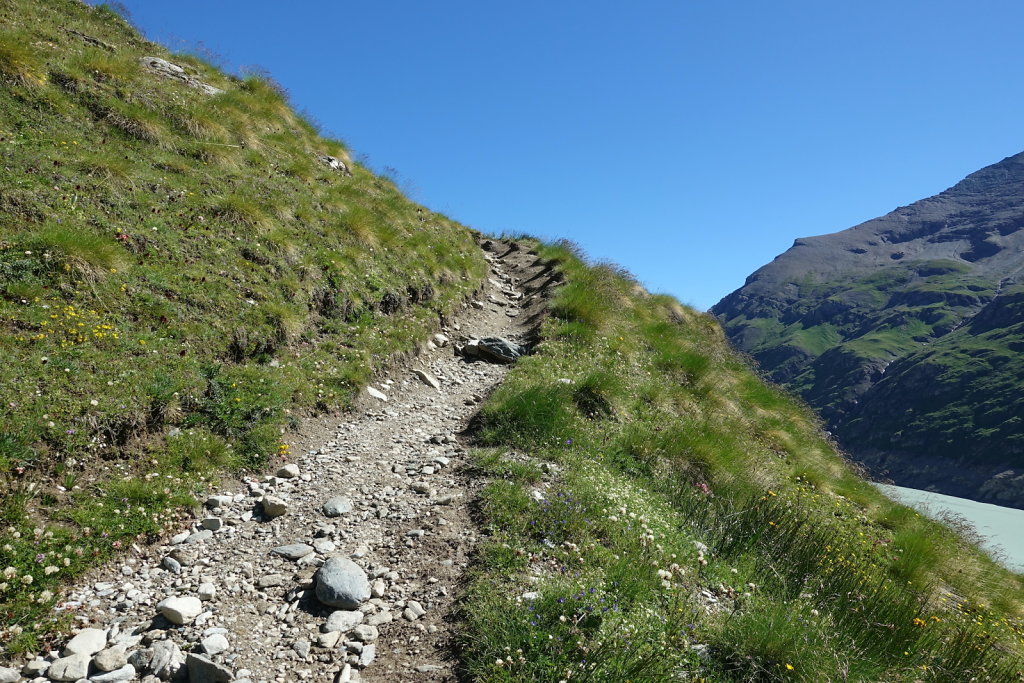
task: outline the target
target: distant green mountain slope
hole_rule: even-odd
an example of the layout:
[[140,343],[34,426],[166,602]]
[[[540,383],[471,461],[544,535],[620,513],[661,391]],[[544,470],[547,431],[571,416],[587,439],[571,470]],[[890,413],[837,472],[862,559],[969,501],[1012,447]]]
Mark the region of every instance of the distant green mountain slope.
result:
[[841,443],[853,456],[900,483],[1024,508],[1024,308],[1024,153],[978,171],[942,193],[839,233],[797,240],[793,247],[749,277],[746,284],[713,307],[733,343],[754,357],[771,378],[795,390],[820,412]]

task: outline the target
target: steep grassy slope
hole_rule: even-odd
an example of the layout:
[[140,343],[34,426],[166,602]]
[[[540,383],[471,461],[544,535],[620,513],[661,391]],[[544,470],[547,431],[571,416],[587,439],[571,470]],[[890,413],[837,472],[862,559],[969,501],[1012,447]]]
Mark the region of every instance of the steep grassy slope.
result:
[[494,478],[482,497],[481,512],[490,537],[482,549],[465,602],[462,653],[465,672],[471,679],[569,681],[682,680],[918,681],[1019,680],[1024,666],[1024,579],[1000,568],[953,532],[885,498],[838,456],[809,411],[780,390],[765,384],[731,351],[715,319],[683,307],[667,296],[649,296],[626,274],[605,265],[588,266],[566,245],[537,247],[567,281],[554,298],[534,356],[523,359],[484,408],[478,426],[480,467]]
[[771,378],[795,390],[818,410],[844,447],[861,461],[902,483],[1024,508],[1024,394],[1018,390],[1024,366],[1024,308],[1020,307],[1024,284],[1024,155],[1016,155],[979,171],[943,193],[842,232],[798,241],[791,249],[752,275],[744,286],[713,307],[731,340],[754,357]]
[[[482,280],[487,270],[471,231],[406,200],[392,183],[350,163],[342,143],[321,137],[266,79],[231,77],[188,55],[174,55],[142,39],[117,14],[70,0],[2,0],[0,9],[0,406],[0,580],[0,642],[12,648],[29,647],[61,583],[143,534],[158,533],[175,507],[193,504],[191,493],[224,468],[256,467],[287,447],[285,431],[303,412],[345,407],[382,359],[411,347]],[[190,78],[222,90],[219,94],[152,73],[139,60],[144,57],[161,57],[183,67]],[[322,154],[342,159],[352,172],[328,166]]]

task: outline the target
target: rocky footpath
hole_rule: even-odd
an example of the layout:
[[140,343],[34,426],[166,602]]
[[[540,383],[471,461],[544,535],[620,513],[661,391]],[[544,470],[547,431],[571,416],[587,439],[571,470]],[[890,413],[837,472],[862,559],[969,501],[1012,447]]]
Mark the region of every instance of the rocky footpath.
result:
[[370,386],[354,414],[308,420],[294,441],[293,456],[268,475],[243,479],[237,488],[211,495],[192,525],[158,545],[139,549],[69,590],[59,608],[72,612],[78,631],[62,648],[0,667],[0,683],[66,681],[156,681],[229,682],[454,680],[450,615],[452,601],[478,536],[467,509],[480,483],[469,476],[462,432],[483,398],[500,382],[511,363],[526,350],[516,341],[528,333],[540,312],[539,287],[529,286],[547,273],[535,257],[506,243],[483,244],[493,270],[483,292],[425,346],[427,352]]

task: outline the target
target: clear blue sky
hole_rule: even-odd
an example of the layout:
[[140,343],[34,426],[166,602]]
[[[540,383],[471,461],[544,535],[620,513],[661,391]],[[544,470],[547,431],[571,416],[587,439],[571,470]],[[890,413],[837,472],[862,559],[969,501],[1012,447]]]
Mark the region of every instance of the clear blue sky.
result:
[[1022,150],[1024,2],[1009,0],[979,2],[928,0],[835,2],[778,0],[570,1],[403,0],[331,1],[124,0],[134,20],[149,38],[179,50],[205,45],[230,69],[259,64],[288,89],[294,102],[376,168],[393,167],[415,200],[485,232],[525,232],[577,241],[592,257],[624,264],[652,290],[668,292],[699,308],[707,308],[800,237],[840,230],[942,190],[976,169]]

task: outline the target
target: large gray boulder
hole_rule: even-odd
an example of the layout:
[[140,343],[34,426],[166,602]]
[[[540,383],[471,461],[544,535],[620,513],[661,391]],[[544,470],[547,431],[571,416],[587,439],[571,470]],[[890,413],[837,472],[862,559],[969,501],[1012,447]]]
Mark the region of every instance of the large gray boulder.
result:
[[499,337],[488,337],[480,339],[469,340],[462,348],[462,352],[465,357],[476,358],[492,363],[509,364],[514,362],[526,353],[526,348],[518,343]]
[[369,581],[366,572],[350,559],[342,557],[332,557],[318,570],[315,577],[316,581],[316,597],[323,604],[344,609],[355,609],[371,597],[371,593]]

